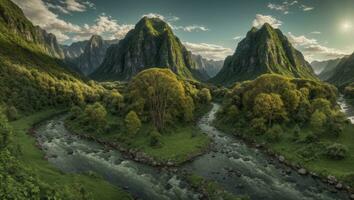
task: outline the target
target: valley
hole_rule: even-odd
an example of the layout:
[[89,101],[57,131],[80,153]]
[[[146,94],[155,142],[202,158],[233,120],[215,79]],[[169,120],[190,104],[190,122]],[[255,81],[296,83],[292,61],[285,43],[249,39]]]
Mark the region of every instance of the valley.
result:
[[327,11],[340,11],[349,15],[354,12],[354,2],[343,0],[337,2],[326,0],[320,3],[316,1],[244,2],[240,0],[226,2],[188,2],[182,1],[157,2],[69,0],[60,1],[34,0],[0,0],[0,200],[130,200],[134,199],[157,200],[353,200],[354,195],[354,54],[350,44],[354,42],[350,36],[354,29],[348,17],[335,29]]

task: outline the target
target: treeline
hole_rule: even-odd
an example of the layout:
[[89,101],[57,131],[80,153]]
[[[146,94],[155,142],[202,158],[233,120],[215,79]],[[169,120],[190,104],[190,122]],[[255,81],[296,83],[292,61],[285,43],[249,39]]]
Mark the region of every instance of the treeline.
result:
[[353,99],[354,97],[354,83],[350,83],[352,84],[347,85],[344,90],[344,95],[349,98]]
[[243,133],[245,137],[252,137],[256,135],[264,136],[268,142],[276,142],[280,140],[287,134],[292,134],[295,140],[299,139],[300,132],[304,129],[311,129],[307,139],[312,141],[325,135],[329,137],[338,137],[342,131],[346,120],[344,115],[340,112],[336,102],[337,94],[337,89],[332,85],[320,82],[298,79],[291,79],[277,75],[263,75],[255,80],[236,84],[226,95],[222,108],[217,114],[217,120],[219,124],[226,124],[231,127],[237,132]]
[[31,172],[31,169],[26,167],[18,160],[16,155],[19,153],[18,147],[12,142],[13,133],[12,135],[12,127],[10,126],[6,117],[3,113],[3,108],[0,108],[0,198],[5,200],[10,199],[30,200],[47,199],[68,199],[72,200],[85,199],[92,199],[89,192],[87,191],[79,185],[75,187],[60,187],[42,181]]
[[[153,68],[141,72],[132,79],[125,87],[118,83],[103,84],[105,88],[110,89],[110,91],[101,101],[83,106],[74,106],[71,110],[71,116],[67,124],[72,128],[81,129],[82,132],[99,134],[111,132],[114,129],[119,128],[120,132],[132,137],[139,131],[143,124],[151,125],[153,128],[150,135],[153,146],[159,144],[159,137],[164,134],[167,128],[178,124],[189,123],[193,121],[197,115],[196,111],[204,106],[209,104],[211,100],[210,90],[199,83],[179,80],[175,74],[168,69]],[[119,118],[124,119],[120,127],[113,127],[108,123],[110,116],[119,120]]]

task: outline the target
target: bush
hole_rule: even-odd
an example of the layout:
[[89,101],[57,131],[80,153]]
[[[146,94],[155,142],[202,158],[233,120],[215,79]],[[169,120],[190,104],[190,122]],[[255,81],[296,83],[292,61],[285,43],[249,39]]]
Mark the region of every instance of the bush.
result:
[[212,98],[211,93],[210,95],[210,90],[206,88],[202,88],[204,89],[201,89],[198,93],[199,98],[201,103],[204,104],[209,104],[211,102]]
[[283,134],[283,130],[281,126],[277,124],[275,125],[266,131],[266,139],[270,142],[274,142],[279,141],[282,134]]
[[294,141],[298,140],[300,136],[301,130],[299,126],[299,125],[296,124],[294,128],[293,129],[293,139]]
[[266,120],[263,118],[256,118],[252,120],[251,123],[252,130],[258,135],[263,134],[265,133],[267,129],[266,124],[265,126]]
[[161,135],[157,130],[153,130],[150,134],[150,145],[154,147],[157,147],[161,145]]
[[129,134],[131,135],[135,135],[139,130],[141,127],[141,122],[138,116],[135,111],[131,111],[126,115],[125,120],[125,124]]
[[346,146],[341,144],[335,143],[326,148],[326,153],[327,157],[332,158],[330,159],[340,160],[345,158],[348,150]]
[[9,121],[13,121],[18,119],[18,112],[16,108],[17,107],[11,106],[9,106],[6,110],[6,114]]
[[101,132],[106,128],[107,122],[106,115],[107,117],[107,112],[104,106],[97,102],[97,103],[90,105],[86,106],[84,113],[85,122],[95,130],[97,130],[97,132]]

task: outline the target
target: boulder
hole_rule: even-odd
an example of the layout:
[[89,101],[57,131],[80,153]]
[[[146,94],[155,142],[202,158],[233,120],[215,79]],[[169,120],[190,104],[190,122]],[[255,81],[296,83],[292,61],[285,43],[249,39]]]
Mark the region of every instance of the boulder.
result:
[[306,175],[307,174],[307,170],[303,168],[300,168],[298,171],[299,174],[302,175]]

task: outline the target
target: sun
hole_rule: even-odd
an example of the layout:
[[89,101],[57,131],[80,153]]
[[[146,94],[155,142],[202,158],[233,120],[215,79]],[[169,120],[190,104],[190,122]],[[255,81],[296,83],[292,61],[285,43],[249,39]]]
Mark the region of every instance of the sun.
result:
[[352,23],[348,21],[346,21],[342,23],[341,26],[342,31],[345,31],[346,32],[352,29]]

